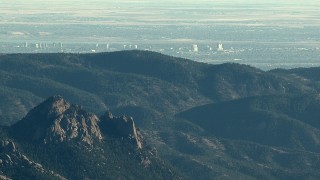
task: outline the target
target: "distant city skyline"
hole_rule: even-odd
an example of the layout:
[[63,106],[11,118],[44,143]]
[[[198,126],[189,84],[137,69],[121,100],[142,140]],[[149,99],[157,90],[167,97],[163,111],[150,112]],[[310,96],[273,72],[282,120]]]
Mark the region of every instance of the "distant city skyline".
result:
[[[298,63],[307,56],[309,64],[315,64],[319,61],[320,53],[320,38],[319,34],[320,24],[320,0],[241,0],[216,1],[212,0],[164,0],[160,1],[150,0],[94,0],[90,1],[76,0],[28,0],[13,0],[2,2],[0,6],[0,53],[5,52],[13,53],[23,51],[16,46],[22,47],[27,41],[29,47],[35,48],[37,43],[40,50],[40,43],[62,43],[68,47],[70,52],[100,52],[95,49],[96,44],[109,44],[110,49],[122,50],[124,46],[128,47],[137,45],[142,50],[147,49],[171,55],[208,62],[223,62],[236,60],[245,63],[274,63],[278,60],[283,62]],[[210,48],[214,50],[219,49],[224,53],[215,54],[210,51],[204,51]],[[232,46],[235,50],[224,52],[223,49],[231,49]],[[223,43],[223,47],[218,48],[218,42]],[[189,48],[193,53],[187,53]]]

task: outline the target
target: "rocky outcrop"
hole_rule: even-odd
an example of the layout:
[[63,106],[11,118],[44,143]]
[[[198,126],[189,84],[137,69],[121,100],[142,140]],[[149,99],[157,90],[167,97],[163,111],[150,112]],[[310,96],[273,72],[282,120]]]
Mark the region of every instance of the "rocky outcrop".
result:
[[103,135],[110,135],[114,137],[118,137],[123,139],[127,139],[135,145],[141,150],[143,143],[142,136],[136,127],[132,117],[120,116],[122,117],[115,117],[109,112],[100,118],[99,118],[94,114],[83,110],[80,106],[68,103],[60,95],[51,97],[29,112],[25,118],[11,127],[12,134],[27,141],[40,142],[45,144],[50,143],[56,143],[74,140],[82,141],[86,144],[91,145],[96,141],[100,141],[104,138]]
[[60,96],[53,96],[48,99],[32,110],[28,113],[26,117],[12,127],[12,132],[21,138],[28,140],[46,143],[55,142],[60,142],[69,141],[74,139],[82,141],[87,144],[92,145],[94,140],[101,140],[102,138],[98,124],[99,118],[95,114],[87,112],[79,106],[71,104],[66,101]]
[[0,152],[15,152],[16,150],[15,143],[14,145],[13,141],[9,140],[3,140],[1,143]]
[[101,121],[100,124],[103,133],[114,137],[118,137],[127,139],[137,146],[138,149],[142,149],[143,143],[143,139],[141,134],[137,128],[136,127],[132,117],[123,116],[119,117],[117,117],[113,116],[111,112],[107,112],[104,116],[101,117]]
[[9,180],[11,179],[5,176],[1,175],[0,175],[0,180]]
[[60,142],[67,141],[73,139],[77,139],[91,145],[95,139],[99,140],[103,139],[101,134],[98,125],[99,120],[97,116],[91,113],[86,112],[77,106],[71,106],[68,110],[58,116],[50,127],[46,134],[45,142]]

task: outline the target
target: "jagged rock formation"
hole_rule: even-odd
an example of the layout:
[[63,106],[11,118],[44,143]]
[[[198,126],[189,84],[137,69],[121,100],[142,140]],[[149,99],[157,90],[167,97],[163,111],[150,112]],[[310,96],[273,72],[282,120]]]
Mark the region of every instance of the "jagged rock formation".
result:
[[60,96],[53,96],[48,99],[32,110],[27,114],[27,116],[13,126],[12,128],[14,132],[19,132],[18,136],[34,141],[41,141],[44,143],[57,142],[61,142],[68,141],[73,139],[77,139],[86,143],[92,146],[93,140],[101,140],[102,138],[98,124],[99,118],[95,114],[89,113],[84,110],[79,106],[71,104],[66,101]]
[[113,116],[111,112],[107,112],[104,116],[101,117],[101,129],[102,127],[104,133],[115,137],[128,138],[133,144],[137,146],[138,149],[141,149],[143,144],[142,136],[135,126],[135,124],[132,117],[128,117],[124,116],[118,117]]
[[[69,103],[60,96],[51,97],[29,112],[26,117],[11,127],[3,129],[3,134],[0,138],[0,175],[14,179],[26,178],[27,179],[47,179],[47,177],[53,177],[53,179],[64,179],[64,177],[72,179],[119,179],[137,177],[142,177],[142,179],[149,179],[153,177],[159,177],[162,179],[174,179],[180,177],[153,154],[152,150],[147,146],[143,148],[143,139],[132,118],[127,116],[115,117],[109,112],[99,119],[95,114],[87,112],[80,107]],[[48,169],[54,169],[54,172]]]
[[[108,113],[100,118],[99,118],[94,114],[83,110],[80,106],[69,103],[60,96],[52,96],[29,112],[25,118],[11,127],[11,132],[20,138],[22,138],[36,142],[41,142],[45,144],[53,142],[55,143],[73,140],[78,140],[83,142],[88,145],[93,145],[94,141],[100,141],[104,138],[103,134],[121,138],[125,138],[134,143],[138,149],[142,149],[142,136],[135,126],[135,124],[132,117],[128,117],[124,116],[120,117],[115,117],[110,113]],[[101,128],[103,129],[104,133],[101,133]]]

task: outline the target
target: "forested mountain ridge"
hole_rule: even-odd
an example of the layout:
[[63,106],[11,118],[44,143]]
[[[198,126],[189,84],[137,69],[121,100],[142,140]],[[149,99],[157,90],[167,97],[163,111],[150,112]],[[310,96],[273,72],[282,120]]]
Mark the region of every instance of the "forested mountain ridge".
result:
[[[231,63],[216,65],[195,62],[190,60],[166,56],[158,53],[143,51],[119,51],[121,52],[86,54],[9,54],[0,56],[0,119],[2,125],[12,125],[24,117],[30,110],[52,95],[59,94],[73,103],[81,105],[85,109],[100,117],[110,117],[105,112],[109,110],[119,117],[123,114],[133,117],[147,144],[156,149],[160,158],[166,161],[186,178],[216,179],[283,179],[320,178],[317,168],[320,163],[319,146],[319,92],[320,86],[316,75],[320,72],[318,68],[303,69],[263,71],[250,66]],[[72,113],[81,114],[76,109]]]
[[[0,107],[8,108],[8,112],[14,105],[17,109],[15,113],[5,118],[8,125],[22,118],[24,114],[42,100],[55,94],[61,94],[76,103],[82,105],[95,112],[102,112],[106,109],[112,109],[136,104],[140,106],[158,108],[158,112],[178,111],[211,101],[229,100],[253,95],[287,93],[304,92],[314,92],[316,88],[302,81],[293,82],[274,73],[267,72],[245,65],[233,64],[211,65],[184,59],[171,57],[157,53],[142,51],[126,51],[121,52],[90,54],[9,54],[0,56],[1,92],[4,105]],[[155,106],[156,100],[161,104],[166,103],[169,108]],[[139,99],[134,94],[140,94]]]

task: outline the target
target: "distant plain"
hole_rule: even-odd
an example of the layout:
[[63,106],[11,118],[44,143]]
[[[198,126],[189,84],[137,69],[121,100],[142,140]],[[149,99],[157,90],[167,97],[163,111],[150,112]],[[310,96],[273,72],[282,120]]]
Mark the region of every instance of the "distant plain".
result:
[[[33,43],[42,42],[50,43],[55,42],[62,42],[71,46],[77,46],[77,48],[69,48],[68,52],[79,53],[81,48],[88,49],[88,44],[107,43],[115,50],[124,50],[123,45],[135,44],[139,45],[139,49],[155,51],[170,55],[177,56],[210,63],[232,62],[236,59],[238,63],[249,64],[263,69],[319,66],[320,48],[320,38],[319,34],[320,24],[320,7],[318,1],[242,1],[164,1],[158,2],[150,0],[132,1],[102,1],[98,0],[87,2],[75,0],[66,2],[62,1],[44,1],[35,0],[29,1],[15,0],[2,3],[0,7],[0,35],[1,43],[7,44],[12,42],[16,47],[25,42]],[[215,50],[218,42],[223,43],[228,53],[213,54],[211,49]],[[3,44],[0,48],[1,53],[14,53],[22,51]],[[197,44],[199,48],[199,54],[192,53],[192,44]]]

